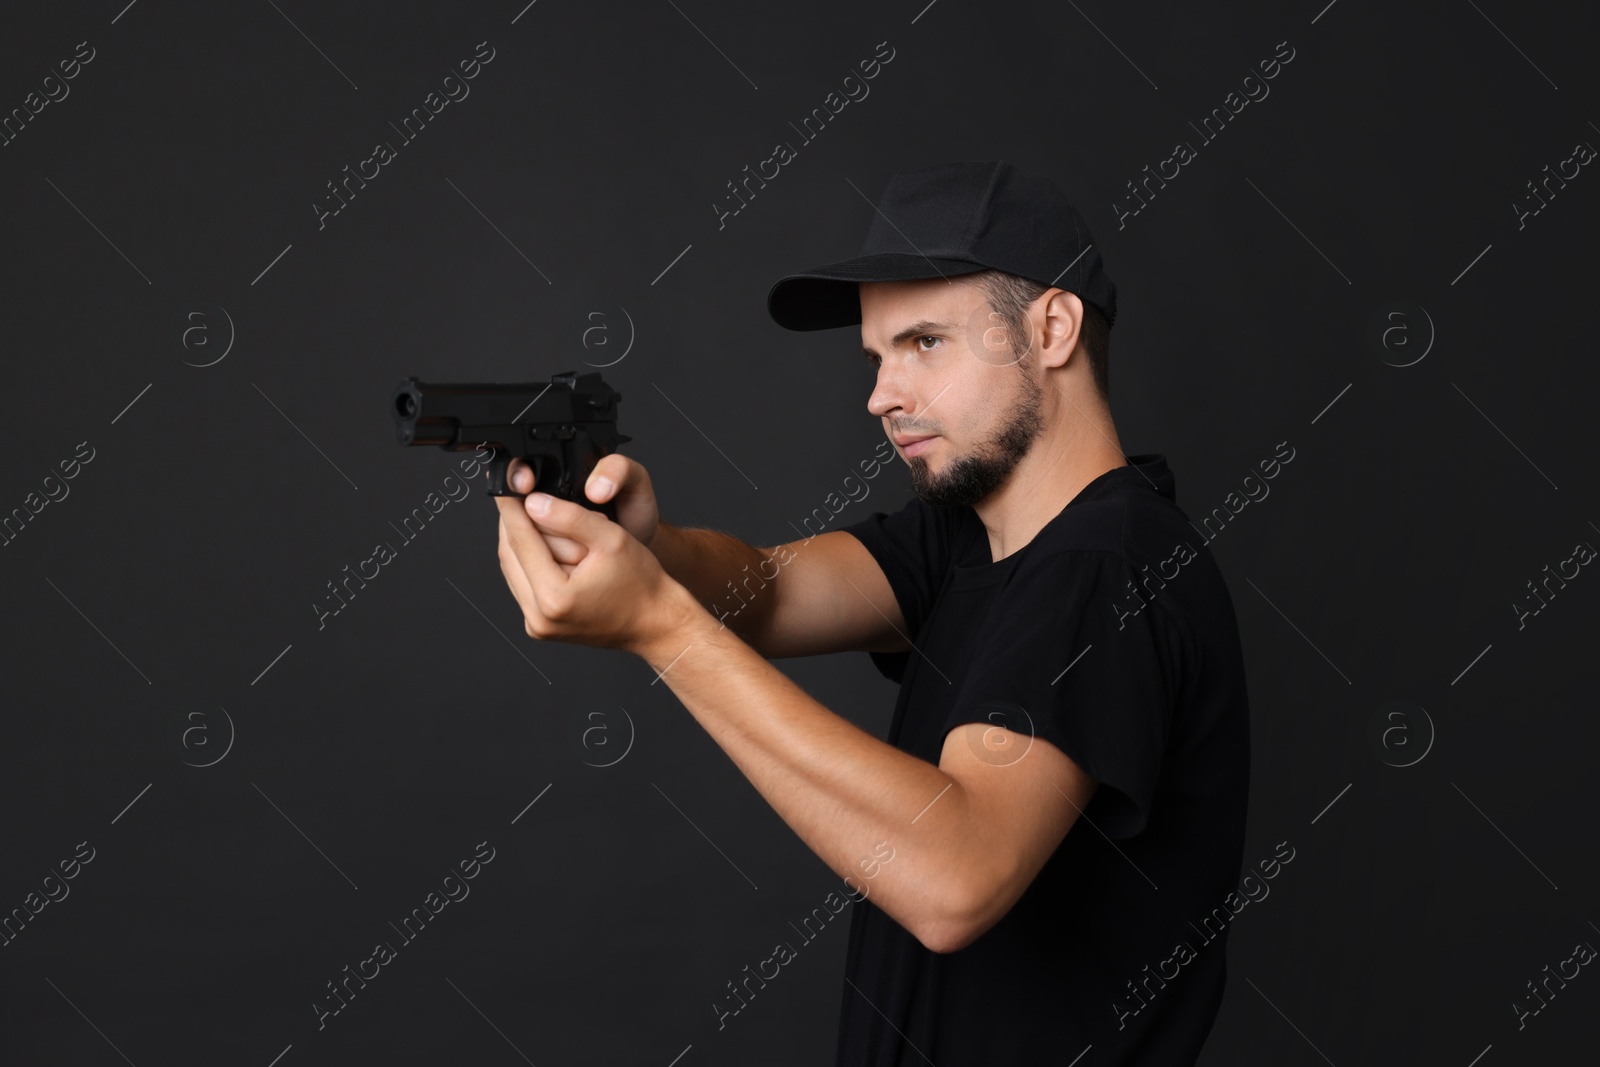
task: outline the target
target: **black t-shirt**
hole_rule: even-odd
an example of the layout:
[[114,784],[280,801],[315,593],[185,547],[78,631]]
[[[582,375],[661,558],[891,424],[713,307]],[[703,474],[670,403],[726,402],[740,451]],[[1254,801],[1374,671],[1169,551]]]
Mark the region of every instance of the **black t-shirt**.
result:
[[1245,672],[1232,600],[1203,536],[1175,503],[1173,476],[1161,454],[1144,454],[1093,479],[1024,547],[995,563],[981,519],[972,508],[928,504],[915,497],[894,515],[878,512],[846,528],[874,555],[897,597],[914,651],[870,654],[879,671],[902,687],[886,741],[937,766],[947,731],[966,722],[986,722],[1050,741],[1101,784],[1082,814],[1011,911],[971,944],[955,953],[933,953],[866,897],[853,908],[836,1064],[841,1067],[879,1067],[1067,1064],[1092,1044],[1083,1067],[1192,1064],[1211,1028],[1224,991],[1228,906],[1240,878],[1249,776],[1249,731]]

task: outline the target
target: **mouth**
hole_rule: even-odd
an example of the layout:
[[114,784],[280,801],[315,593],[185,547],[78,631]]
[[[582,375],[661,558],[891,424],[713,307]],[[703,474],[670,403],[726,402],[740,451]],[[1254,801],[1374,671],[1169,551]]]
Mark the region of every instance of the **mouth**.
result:
[[932,441],[936,440],[938,435],[929,435],[925,436],[910,436],[898,438],[894,441],[901,449],[904,456],[908,459],[919,454],[927,448]]

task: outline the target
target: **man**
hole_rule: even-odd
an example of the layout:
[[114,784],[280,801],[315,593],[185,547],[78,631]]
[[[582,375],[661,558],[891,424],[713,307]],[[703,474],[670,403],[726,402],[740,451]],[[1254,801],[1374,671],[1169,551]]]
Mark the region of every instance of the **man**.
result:
[[[860,256],[782,279],[768,295],[769,313],[787,329],[856,325],[878,378],[867,404],[908,464],[916,496],[898,511],[770,549],[660,521],[648,473],[627,456],[602,458],[585,488],[590,501],[617,500],[619,525],[569,500],[501,498],[501,564],[533,637],[628,649],[646,660],[787,823],[828,866],[866,891],[852,915],[836,1062],[842,1065],[1102,1064],[1192,1064],[1211,1027],[1224,990],[1227,907],[1240,876],[1249,770],[1247,695],[1236,621],[1225,584],[1202,538],[1174,502],[1174,479],[1161,454],[1123,456],[1107,403],[1107,345],[1116,296],[1080,216],[1054,184],[1004,163],[954,163],[895,176],[883,194]],[[901,689],[886,743],[825,709],[769,663],[768,658],[861,650]],[[750,570],[737,592],[741,608],[718,619],[705,609]],[[512,488],[529,489],[527,468],[514,465]]]

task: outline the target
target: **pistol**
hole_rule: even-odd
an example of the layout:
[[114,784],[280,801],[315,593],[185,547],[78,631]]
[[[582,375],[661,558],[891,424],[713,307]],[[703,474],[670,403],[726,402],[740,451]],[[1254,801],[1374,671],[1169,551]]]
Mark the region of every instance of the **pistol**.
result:
[[617,409],[622,396],[603,381],[600,372],[555,374],[548,382],[501,384],[425,383],[409,376],[394,389],[392,404],[399,442],[409,446],[435,445],[450,452],[490,448],[487,495],[521,497],[507,483],[507,471],[512,457],[524,460],[532,470],[535,490],[578,503],[616,522],[615,498],[600,505],[588,500],[582,489],[598,460],[632,438],[617,431]]

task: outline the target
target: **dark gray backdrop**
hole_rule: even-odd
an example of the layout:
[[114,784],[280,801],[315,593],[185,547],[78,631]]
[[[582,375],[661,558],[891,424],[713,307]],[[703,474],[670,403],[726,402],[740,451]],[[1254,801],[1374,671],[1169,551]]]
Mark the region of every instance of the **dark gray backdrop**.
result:
[[[765,317],[763,294],[780,273],[854,253],[889,175],[944,160],[1003,158],[1051,173],[1083,209],[1121,295],[1110,377],[1123,446],[1168,455],[1190,516],[1239,508],[1211,544],[1233,589],[1251,675],[1254,769],[1247,864],[1288,841],[1296,857],[1233,923],[1228,993],[1203,1063],[1545,1063],[1594,1042],[1600,980],[1584,971],[1519,1027],[1514,1003],[1582,942],[1598,944],[1593,647],[1600,582],[1584,565],[1536,615],[1528,584],[1600,540],[1593,468],[1595,181],[1573,146],[1600,144],[1591,33],[1564,5],[1473,2],[1286,4],[732,4],[717,0],[424,4],[76,2],[11,6],[0,41],[0,114],[23,108],[0,147],[7,445],[0,463],[0,514],[39,508],[0,548],[4,603],[1,915],[21,911],[0,951],[0,1060],[23,1063],[830,1063],[847,930],[838,921],[720,1031],[711,1005],[837,883],[637,658],[528,640],[495,558],[495,509],[476,486],[407,543],[391,527],[445,484],[457,457],[397,446],[386,399],[400,377],[517,382],[602,364],[669,520],[780,543],[882,442],[855,331],[791,335]],[[895,694],[861,654],[779,664],[821,702],[881,737]],[[391,930],[484,841],[494,857],[410,944]],[[894,56],[810,143],[793,129],[883,43]],[[492,58],[410,143],[393,127],[479,47]],[[385,939],[403,947],[322,1029],[313,1004]],[[398,557],[319,629],[315,602],[385,539]],[[735,216],[725,185],[785,141],[797,156]],[[336,216],[313,207],[382,140],[396,155]],[[909,486],[898,460],[834,525],[903,504]],[[1129,188],[1182,140],[1196,153],[1137,213]],[[1241,505],[1248,475],[1284,441],[1295,451],[1262,498]],[[1230,103],[1238,112],[1208,141],[1199,122]],[[1292,49],[1270,82],[1245,78]]]

